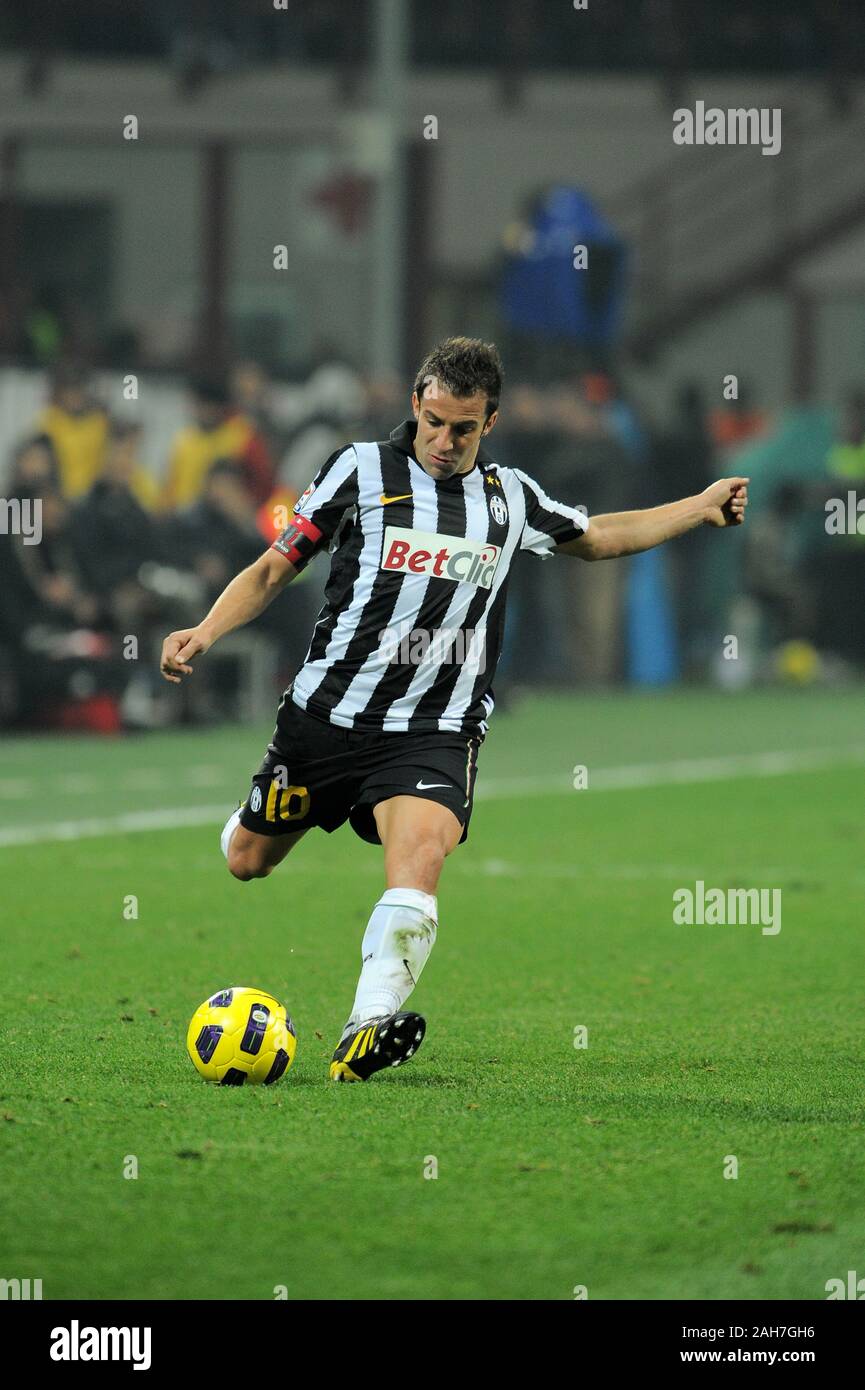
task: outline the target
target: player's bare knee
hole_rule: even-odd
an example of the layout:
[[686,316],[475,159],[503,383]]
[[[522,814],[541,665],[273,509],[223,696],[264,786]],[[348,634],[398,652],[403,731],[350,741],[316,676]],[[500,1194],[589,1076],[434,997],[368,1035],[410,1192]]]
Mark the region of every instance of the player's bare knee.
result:
[[228,868],[232,875],[240,881],[245,882],[255,879],[267,877],[272,871],[274,865],[263,862],[254,851],[246,850],[235,850],[231,846],[228,856]]
[[245,882],[250,881],[255,875],[244,856],[230,853],[227,860],[228,869],[232,876],[240,881]]

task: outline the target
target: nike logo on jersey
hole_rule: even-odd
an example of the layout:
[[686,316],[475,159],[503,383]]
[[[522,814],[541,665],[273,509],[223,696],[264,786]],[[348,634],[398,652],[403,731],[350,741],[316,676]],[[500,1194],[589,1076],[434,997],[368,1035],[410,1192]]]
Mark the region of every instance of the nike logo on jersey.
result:
[[389,496],[382,494],[380,498],[380,503],[384,506],[397,501],[411,499],[412,494],[406,494],[395,496]]
[[427,784],[419,781],[416,785],[416,789],[423,790],[437,788],[442,788],[446,789],[449,788],[450,784]]

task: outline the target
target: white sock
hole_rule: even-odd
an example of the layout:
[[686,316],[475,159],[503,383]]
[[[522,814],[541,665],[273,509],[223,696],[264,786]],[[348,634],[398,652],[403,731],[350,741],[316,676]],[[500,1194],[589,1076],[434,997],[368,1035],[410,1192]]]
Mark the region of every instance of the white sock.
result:
[[227,860],[229,851],[231,840],[235,830],[240,822],[240,817],[242,808],[238,808],[229,818],[225,825],[221,834],[221,847],[223,853]]
[[353,1007],[344,1033],[371,1019],[386,1017],[400,1010],[417,983],[435,942],[437,927],[437,902],[435,896],[410,888],[393,888],[385,891],[372,913],[362,941],[362,966]]

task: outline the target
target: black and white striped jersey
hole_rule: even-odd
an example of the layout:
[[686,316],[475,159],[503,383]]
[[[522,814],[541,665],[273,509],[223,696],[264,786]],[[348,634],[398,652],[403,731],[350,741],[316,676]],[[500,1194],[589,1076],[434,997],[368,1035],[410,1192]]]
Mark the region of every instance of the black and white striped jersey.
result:
[[589,526],[583,510],[551,500],[537,483],[520,470],[497,466],[482,444],[471,472],[442,481],[431,478],[413,456],[415,421],[405,421],[386,442],[349,444],[331,456],[294,507],[294,519],[273,546],[300,569],[320,549],[329,547],[332,561],[325,597],[304,662],[286,694],[309,713],[339,726],[366,732],[442,731],[484,736],[493,706],[492,682],[502,643],[509,571],[518,549],[548,557],[557,545],[579,537]]

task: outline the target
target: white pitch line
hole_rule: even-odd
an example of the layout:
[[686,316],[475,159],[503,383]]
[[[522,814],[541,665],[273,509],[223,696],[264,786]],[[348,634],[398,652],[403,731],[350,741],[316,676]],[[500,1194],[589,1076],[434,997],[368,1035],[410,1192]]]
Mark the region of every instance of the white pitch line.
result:
[[845,748],[776,751],[709,758],[674,760],[669,762],[599,770],[593,777],[590,769],[588,775],[589,786],[599,790],[626,789],[675,783],[682,784],[749,777],[772,776],[865,764],[865,745],[852,745]]
[[[587,790],[631,790],[673,784],[700,783],[750,777],[772,776],[865,764],[865,745],[854,745],[848,748],[770,752],[698,759],[686,759],[587,770]],[[507,779],[479,784],[476,799],[490,799],[530,794],[546,794],[573,791],[572,779],[570,772],[560,777],[546,776]]]
[[[631,790],[674,784],[691,784],[751,777],[776,776],[865,764],[865,746],[857,745],[846,748],[770,752],[607,768],[589,769],[587,791]],[[160,808],[118,814],[114,816],[73,820],[41,826],[14,827],[0,831],[0,848],[168,829],[224,823],[233,808],[229,797],[219,804],[177,808]],[[494,780],[479,785],[476,800],[574,793],[569,774]]]
[[[166,788],[177,783],[177,771],[172,768],[131,768],[120,773],[115,784],[118,788],[136,791],[151,791]],[[94,774],[88,773],[60,774],[52,784],[53,790],[62,795],[94,795],[103,790],[106,783]],[[188,767],[183,774],[187,783],[199,787],[211,787],[230,782],[231,776],[227,770],[213,764]],[[0,799],[25,799],[33,795],[33,780],[25,778],[0,778]]]
[[59,822],[41,827],[37,826],[18,827],[0,831],[0,848],[45,842],[70,841],[88,838],[146,831],[191,827],[224,822],[233,809],[227,801],[217,806],[203,806],[183,808],[164,808],[120,814],[115,816]]
[[[702,871],[699,867],[663,864],[625,864],[607,865],[595,863],[561,865],[532,859],[530,863],[491,859],[479,862],[457,861],[455,867],[473,875],[480,873],[486,877],[509,878],[585,880],[589,878],[608,878],[639,881],[649,878],[685,883],[698,879]],[[791,877],[799,877],[800,871],[790,866],[782,867],[761,865],[759,871],[761,879],[781,883]]]

